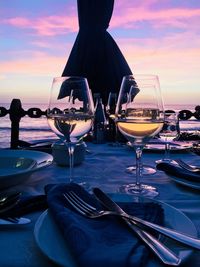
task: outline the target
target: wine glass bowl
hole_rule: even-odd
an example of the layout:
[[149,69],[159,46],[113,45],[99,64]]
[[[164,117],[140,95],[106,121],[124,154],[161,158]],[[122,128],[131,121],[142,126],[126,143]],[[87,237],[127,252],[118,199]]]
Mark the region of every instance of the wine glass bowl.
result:
[[160,89],[160,88],[151,83],[147,76],[143,75],[130,75],[123,78],[118,99],[115,113],[116,123],[119,130],[131,144],[135,151],[136,155],[136,181],[134,184],[124,185],[120,190],[128,193],[133,194],[153,196],[157,195],[156,189],[151,186],[142,184],[141,185],[140,181],[142,174],[142,166],[141,157],[143,148],[149,141],[153,137],[162,129],[164,120],[164,111]]
[[47,117],[48,123],[53,132],[64,142],[68,149],[70,162],[70,174],[69,180],[72,181],[73,179],[73,168],[74,158],[73,156],[75,147],[89,131],[92,127],[94,114],[94,106],[92,96],[86,78],[82,77],[58,77],[53,79],[50,96],[48,109],[47,110]]

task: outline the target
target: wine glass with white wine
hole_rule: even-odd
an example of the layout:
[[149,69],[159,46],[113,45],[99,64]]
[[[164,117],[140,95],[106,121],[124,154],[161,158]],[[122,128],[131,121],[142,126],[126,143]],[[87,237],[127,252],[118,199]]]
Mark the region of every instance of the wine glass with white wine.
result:
[[[160,90],[160,86],[159,79],[157,75],[137,75],[137,74],[133,76],[137,79],[143,79],[143,82],[151,86],[155,87],[155,90],[159,92]],[[157,171],[156,167],[150,166],[144,163],[141,167],[142,169],[142,175],[151,175],[156,173]],[[136,167],[135,165],[131,165],[126,168],[126,172],[132,174],[136,174]],[[126,80],[125,83],[130,83],[130,81]],[[128,143],[130,145],[131,145],[129,141]]]
[[47,113],[47,117],[49,125],[54,133],[61,139],[68,148],[70,172],[69,177],[70,182],[74,180],[73,172],[74,162],[74,151],[75,147],[90,130],[93,124],[94,112],[94,106],[92,97],[91,92],[88,85],[87,79],[83,77],[77,77],[58,77],[53,79]]
[[141,162],[142,151],[144,147],[149,141],[153,137],[161,131],[164,121],[164,110],[160,88],[156,87],[150,83],[145,79],[145,75],[128,75],[123,78],[118,99],[115,113],[116,123],[119,130],[127,139],[131,144],[135,151],[136,157],[136,170],[135,183],[123,185],[120,189],[121,192],[125,192],[131,194],[142,195],[154,197],[158,194],[155,187],[149,185],[143,184],[140,181],[142,177],[142,160]]

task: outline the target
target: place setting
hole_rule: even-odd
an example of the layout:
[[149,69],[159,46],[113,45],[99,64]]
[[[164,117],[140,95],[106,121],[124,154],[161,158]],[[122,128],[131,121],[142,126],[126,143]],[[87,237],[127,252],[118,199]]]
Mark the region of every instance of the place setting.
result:
[[[181,212],[164,203],[145,199],[135,203],[133,198],[129,195],[114,194],[109,196],[104,194],[99,188],[93,190],[93,195],[89,194],[84,188],[77,184],[71,183],[72,184],[50,185],[46,187],[47,195],[48,209],[40,216],[35,225],[34,233],[37,244],[44,254],[56,263],[62,266],[80,266],[84,265],[91,266],[98,262],[102,264],[115,264],[115,266],[123,266],[124,262],[130,261],[129,265],[142,260],[144,256],[148,262],[148,257],[159,266],[155,255],[146,256],[150,253],[140,242],[136,245],[138,242],[136,237],[128,231],[126,226],[115,212],[102,216],[103,210],[112,210],[112,208],[103,208],[94,196],[104,202],[106,198],[114,200],[123,208],[133,215],[136,221],[133,225],[135,230],[143,233],[142,239],[147,234],[150,243],[156,240],[159,236],[159,232],[154,237],[150,235],[151,231],[146,233],[143,227],[138,226],[138,221],[148,220],[153,225],[162,224],[164,228],[161,227],[161,231],[167,227],[184,234],[182,234],[184,241],[192,246],[192,242],[196,243],[195,247],[200,245],[196,235],[196,229],[190,220]],[[161,261],[172,260],[168,265],[179,265],[180,261],[184,261],[193,253],[191,248],[169,240],[160,236],[157,240],[160,244],[155,245],[155,250],[162,259]],[[185,235],[190,236],[189,241],[186,241]],[[118,256],[115,251],[121,251]],[[177,225],[176,220],[182,222]],[[103,258],[100,252],[105,253]],[[166,251],[169,245],[170,250]],[[132,252],[135,248],[135,253]],[[173,234],[170,232],[166,234]]]
[[[30,224],[29,214],[40,211],[41,213],[34,223],[34,236],[36,244],[43,254],[53,262],[63,267],[104,265],[115,266],[141,266],[155,266],[166,265],[177,266],[187,261],[195,249],[200,249],[200,241],[197,237],[197,231],[192,221],[178,209],[154,198],[160,194],[158,188],[143,182],[141,159],[143,148],[154,136],[162,131],[166,118],[159,89],[152,86],[151,77],[137,75],[124,77],[116,106],[115,121],[117,128],[127,139],[134,149],[136,156],[135,172],[130,173],[134,182],[120,186],[117,193],[105,192],[98,180],[90,185],[90,177],[74,175],[74,153],[76,146],[80,144],[83,138],[91,129],[95,111],[92,97],[85,78],[77,77],[61,77],[53,79],[47,117],[50,126],[67,148],[61,152],[68,154],[69,172],[66,171],[66,182],[48,183],[44,186],[44,194],[24,196],[21,192],[10,192],[10,196],[5,200],[3,194],[0,200],[0,222],[7,221],[4,227],[20,225],[23,230],[26,224]],[[5,162],[9,162],[10,166],[14,167],[14,172],[11,177],[17,174],[22,177],[24,172],[28,174],[48,166],[53,163],[53,156],[47,153],[25,150],[18,150],[14,152],[10,151]],[[20,180],[15,177],[15,183],[23,183],[26,179]],[[150,97],[147,93],[150,89],[152,93]],[[58,162],[54,162],[60,169]],[[165,162],[160,164],[170,164]]]
[[166,112],[166,119],[164,123],[163,129],[158,133],[161,138],[165,143],[165,150],[163,158],[155,161],[157,165],[156,166],[157,170],[163,171],[174,181],[179,184],[181,184],[191,188],[199,190],[200,188],[200,169],[196,166],[191,165],[186,163],[187,159],[192,160],[198,159],[198,156],[187,156],[187,154],[184,154],[180,157],[179,153],[178,155],[171,157],[170,155],[173,150],[172,149],[173,144],[172,141],[178,138],[180,134],[179,121],[179,115],[174,112]]
[[[77,177],[73,175],[73,148],[91,128],[91,119],[94,114],[93,105],[85,105],[83,101],[92,100],[85,85],[71,91],[68,81],[72,85],[78,78],[65,77],[59,78],[59,86],[55,86],[54,78],[48,113],[48,118],[51,128],[66,145],[69,149],[70,161],[69,183],[49,184],[44,188],[47,199],[47,209],[37,219],[34,229],[34,237],[39,248],[49,259],[61,266],[69,267],[74,266],[90,266],[106,264],[110,266],[140,266],[141,262],[147,266],[160,266],[160,264],[177,266],[185,262],[191,255],[194,249],[200,249],[200,244],[195,226],[186,215],[179,210],[161,201],[153,199],[159,194],[157,188],[142,182],[141,160],[142,150],[149,140],[161,131],[165,120],[165,115],[159,90],[151,86],[151,79],[146,80],[144,76],[135,77],[129,76],[123,79],[116,108],[115,123],[119,130],[133,146],[136,156],[136,175],[132,174],[135,183],[127,184],[120,187],[118,192],[106,194],[99,185],[95,188],[89,186],[89,179],[78,184],[76,181]],[[90,113],[86,117],[82,115],[83,110],[87,111],[89,106],[91,107]],[[150,96],[146,92],[151,89],[155,93]]]
[[199,167],[188,163],[184,160],[177,158],[178,159],[174,159],[170,162],[166,162],[158,163],[157,165],[157,169],[163,171],[169,175],[170,179],[171,179],[177,183],[185,186],[189,188],[194,188],[192,189],[200,190],[200,169]]
[[[197,179],[200,171],[191,166],[185,166],[183,161],[169,157],[173,140],[178,136],[177,121],[177,113],[170,114],[165,112],[159,85],[155,86],[155,82],[158,78],[152,75],[128,75],[123,78],[113,117],[116,129],[127,139],[132,149],[130,154],[135,155],[135,164],[124,168],[124,174],[128,172],[131,182],[122,182],[122,178],[116,192],[106,191],[104,185],[106,178],[96,179],[88,168],[88,176],[84,175],[81,169],[88,157],[83,157],[86,148],[83,141],[85,136],[91,131],[95,118],[95,109],[91,92],[86,78],[74,76],[54,78],[52,84],[47,112],[47,120],[51,129],[61,141],[52,144],[52,155],[44,152],[29,150],[0,150],[1,162],[0,166],[1,170],[0,219],[0,227],[6,231],[13,227],[25,230],[31,224],[36,245],[45,256],[57,265],[66,267],[104,265],[119,267],[124,266],[178,266],[185,263],[192,256],[194,251],[200,249],[200,242],[195,225],[182,211],[158,199],[160,190],[157,186],[147,182],[144,176],[150,180],[153,173],[149,171],[150,167],[142,163],[142,152],[155,136],[160,136],[165,145],[163,158],[156,161],[156,169],[151,168],[156,172],[166,173],[170,177],[178,177],[179,182],[186,180],[193,184],[193,188],[199,189]],[[46,182],[43,189],[43,193],[26,195],[23,191],[23,183],[28,182],[34,172],[41,174],[40,170],[48,171],[50,165],[57,170],[54,182]],[[98,144],[94,143],[90,148],[94,160],[85,164],[95,169],[95,159],[101,155],[105,157],[104,164],[114,155],[119,158],[128,154],[124,146],[113,146],[109,149],[107,144],[101,144],[101,148],[95,149]],[[65,180],[58,181],[60,173],[66,171]],[[12,190],[15,185],[21,185],[22,192]],[[33,221],[30,215],[39,212],[38,217]],[[99,171],[105,175],[103,165]],[[123,153],[117,152],[123,149]]]
[[162,267],[167,266],[200,267],[200,203],[199,199],[200,181],[200,131],[199,74],[200,64],[198,60],[199,34],[199,3],[195,1],[127,1],[104,0],[48,1],[48,9],[46,1],[9,1],[1,1],[1,46],[2,56],[0,106],[0,266],[5,267],[143,267]]

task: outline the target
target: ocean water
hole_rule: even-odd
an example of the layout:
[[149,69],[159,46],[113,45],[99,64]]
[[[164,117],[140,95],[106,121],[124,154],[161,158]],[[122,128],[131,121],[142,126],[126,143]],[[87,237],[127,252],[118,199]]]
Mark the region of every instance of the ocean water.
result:
[[[40,140],[47,139],[52,139],[56,138],[56,136],[51,130],[47,122],[46,116],[42,116],[41,118],[31,118],[27,116],[21,117],[20,124],[19,139],[27,142]],[[10,136],[11,122],[9,116],[10,115],[7,115],[3,117],[0,117],[0,148],[10,147]],[[22,104],[22,109],[27,110],[30,108],[39,108],[44,111],[47,109],[47,105],[43,104],[36,104],[32,103],[34,104]],[[5,104],[0,104],[1,107],[9,108],[10,104],[4,103]]]
[[[45,140],[58,138],[51,130],[48,124],[45,115],[40,118],[30,118],[26,116],[21,119],[20,124],[20,133],[19,138],[24,141],[31,142],[29,141]],[[0,148],[10,147],[10,133],[11,123],[8,115],[4,116],[5,117],[0,117]],[[184,121],[180,121],[180,127],[182,131],[200,131],[200,121],[197,121],[193,116],[190,120]],[[185,109],[189,110],[193,112],[195,108],[195,105],[170,105],[165,107],[166,109],[170,109],[178,111]],[[22,104],[22,108],[25,110],[35,107],[35,108],[39,108],[44,111],[48,108],[46,104]],[[9,108],[10,104],[6,103],[2,103],[0,106],[1,107]]]

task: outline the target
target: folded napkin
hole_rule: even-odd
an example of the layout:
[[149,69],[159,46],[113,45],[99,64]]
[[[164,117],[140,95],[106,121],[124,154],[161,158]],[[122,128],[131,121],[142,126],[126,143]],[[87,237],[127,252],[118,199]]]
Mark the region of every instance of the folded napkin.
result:
[[192,181],[199,182],[200,182],[200,172],[195,172],[195,173],[188,170],[183,169],[183,168],[176,164],[170,163],[158,163],[156,167],[157,167],[158,171],[159,170],[165,171],[167,174],[175,176],[179,178],[180,178]]
[[[129,267],[145,266],[148,260],[150,250],[146,248],[143,244],[127,226],[120,220],[114,216],[108,216],[95,219],[90,219],[83,216],[76,212],[63,196],[63,193],[73,190],[78,195],[93,206],[97,207],[101,207],[97,200],[80,186],[74,183],[69,184],[47,185],[45,189],[46,190],[48,206],[52,216],[60,229],[62,233],[78,267],[86,266],[89,267],[100,267],[104,266],[115,267]],[[152,203],[118,203],[121,207],[131,214],[158,224],[163,224],[163,220],[164,216],[162,208],[158,204]]]

